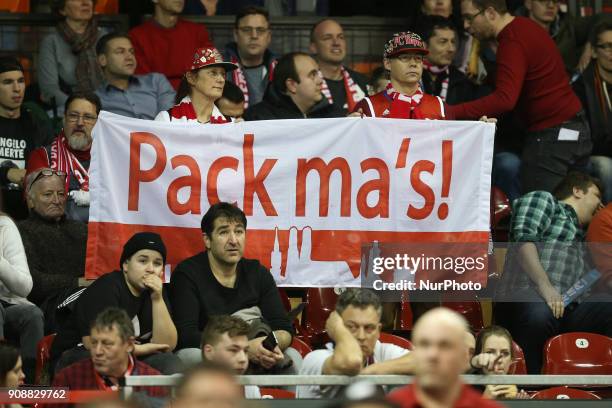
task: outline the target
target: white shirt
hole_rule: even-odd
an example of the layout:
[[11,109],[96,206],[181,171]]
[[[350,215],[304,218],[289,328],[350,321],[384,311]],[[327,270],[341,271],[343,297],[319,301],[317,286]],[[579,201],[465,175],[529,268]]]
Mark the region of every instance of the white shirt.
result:
[[244,393],[245,399],[262,399],[259,387],[255,385],[245,385],[244,388]]
[[33,286],[33,282],[28,265],[25,251],[20,234],[14,222],[8,216],[0,215],[0,299],[12,304],[33,304],[26,299]]
[[[316,350],[309,353],[304,359],[299,375],[322,375],[323,365],[328,358],[333,355],[333,345],[329,342],[326,349]],[[296,389],[296,398],[334,398],[338,396],[344,386],[299,385]],[[374,363],[392,360],[401,357],[410,352],[410,351],[396,345],[377,341],[374,348],[373,357]]]

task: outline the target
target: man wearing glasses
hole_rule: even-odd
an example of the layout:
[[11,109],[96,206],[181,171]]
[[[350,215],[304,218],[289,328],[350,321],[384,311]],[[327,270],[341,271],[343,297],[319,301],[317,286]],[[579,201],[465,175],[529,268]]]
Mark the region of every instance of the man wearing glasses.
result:
[[101,104],[98,96],[92,93],[73,93],[67,100],[65,104],[64,123],[64,128],[50,145],[33,151],[27,163],[27,169],[29,173],[41,168],[50,168],[67,174],[66,183],[66,190],[68,194],[68,199],[66,207],[66,218],[87,223],[89,216],[89,179],[90,151],[92,143],[92,130],[97,120],[98,115],[101,109]]
[[66,193],[65,188],[67,174],[63,171],[45,168],[30,172],[26,178],[26,197],[30,215],[28,219],[19,222],[18,226],[26,252],[28,264],[33,281],[33,287],[27,298],[43,310],[45,318],[45,333],[57,332],[55,321],[55,310],[58,304],[66,298],[70,292],[78,286],[78,278],[84,275],[87,234],[87,226],[82,222],[67,220],[65,216]]
[[255,105],[261,101],[267,86],[271,80],[276,62],[276,58],[268,48],[271,40],[271,34],[268,10],[255,6],[249,6],[240,10],[236,16],[233,34],[235,42],[231,42],[226,45],[224,53],[224,60],[237,64],[239,68],[229,73],[227,79],[237,85],[245,95],[244,108]]
[[590,162],[591,169],[595,176],[601,180],[604,186],[603,202],[608,203],[612,201],[612,106],[611,102],[612,90],[612,22],[604,22],[595,27],[591,36],[591,45],[593,49],[593,59],[582,75],[574,84],[574,90],[581,100],[586,110],[591,129],[594,146]]
[[579,169],[585,167],[592,147],[589,128],[580,101],[571,88],[561,56],[554,42],[546,31],[533,20],[522,17],[514,17],[508,13],[505,0],[462,0],[461,8],[465,29],[472,35],[482,41],[498,40],[496,81],[494,93],[474,101],[448,107],[449,114],[457,119],[475,119],[483,115],[497,117],[506,112],[516,111],[527,129],[521,162],[521,182],[524,193],[536,190],[552,191],[572,167]]

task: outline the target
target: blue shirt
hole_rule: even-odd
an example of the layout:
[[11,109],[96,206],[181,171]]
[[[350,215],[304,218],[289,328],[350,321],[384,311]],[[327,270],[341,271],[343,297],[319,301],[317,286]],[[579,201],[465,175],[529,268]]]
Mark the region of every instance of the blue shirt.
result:
[[171,85],[164,75],[157,73],[152,73],[144,75],[135,75],[130,77],[127,91],[120,89],[108,83],[106,83],[99,87],[96,93],[100,98],[102,103],[102,109],[119,115],[136,118],[152,120],[159,112],[171,108],[174,104],[175,92]]

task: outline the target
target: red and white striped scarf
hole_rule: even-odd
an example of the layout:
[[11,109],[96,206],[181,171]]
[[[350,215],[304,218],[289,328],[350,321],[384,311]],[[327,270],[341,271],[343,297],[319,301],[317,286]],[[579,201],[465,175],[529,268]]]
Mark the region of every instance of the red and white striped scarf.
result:
[[[244,108],[247,109],[249,105],[249,95],[248,84],[241,65],[238,60],[234,55],[230,61],[235,64],[239,67],[232,71],[232,81],[240,88],[244,95],[245,100],[244,103]],[[267,75],[270,82],[273,80],[274,69],[276,65],[277,61],[273,60],[267,68],[268,70]]]
[[67,138],[62,130],[56,139],[52,142],[50,152],[50,167],[55,170],[63,171],[69,175],[66,179],[66,188],[69,188],[70,177],[75,176],[80,185],[80,189],[87,192],[89,188],[89,176],[88,171],[84,168],[79,159],[78,155],[81,160],[90,160],[90,151],[78,152],[70,148]]
[[[342,66],[341,71],[343,79],[346,96],[347,106],[348,111],[351,112],[353,111],[356,104],[360,101],[366,96],[363,90],[359,86],[352,78],[347,70]],[[323,79],[321,91],[327,99],[330,104],[334,103],[331,93],[324,77],[321,75],[322,79]]]
[[432,65],[426,58],[423,62],[423,67],[433,75],[437,76],[442,76],[442,81],[440,95],[437,95],[445,102],[447,97],[448,92],[449,82],[449,75],[450,73],[448,65],[440,67],[441,66]]
[[414,94],[410,96],[397,92],[393,87],[391,83],[388,83],[386,90],[387,94],[392,100],[390,112],[386,117],[390,118],[413,119],[424,119],[424,117],[421,113],[418,107],[423,97],[423,93],[419,86]]
[[[188,95],[181,100],[179,104],[175,105],[170,109],[168,111],[171,120],[175,119],[191,121],[197,121],[197,116],[191,100]],[[219,124],[228,123],[232,121],[225,117],[219,110],[216,105],[213,105],[213,109],[208,123],[215,124]]]

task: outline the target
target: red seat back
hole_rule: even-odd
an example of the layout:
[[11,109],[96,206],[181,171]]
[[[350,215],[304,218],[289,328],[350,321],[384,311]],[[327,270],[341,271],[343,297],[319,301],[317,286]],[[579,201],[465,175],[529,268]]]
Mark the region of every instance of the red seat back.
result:
[[291,347],[298,351],[302,357],[304,357],[309,353],[313,350],[312,349],[308,344],[296,337],[293,337],[292,342],[290,346]]
[[410,341],[402,337],[395,335],[387,333],[381,332],[380,334],[379,341],[382,343],[388,343],[393,344],[408,350],[412,350],[413,346]]
[[509,374],[514,374],[527,375],[527,369],[523,349],[514,341],[512,342],[513,360],[512,364],[509,370]]
[[118,14],[119,10],[119,4],[118,0],[97,0],[95,4],[95,14]]
[[52,334],[44,337],[38,342],[37,346],[36,357],[35,376],[35,380],[36,384],[41,384],[42,377],[45,367],[49,362],[51,350],[51,346],[56,335],[57,334]]
[[30,13],[30,0],[0,0],[0,11],[6,11],[14,13]]
[[474,332],[477,332],[484,328],[482,309],[479,301],[455,302],[445,301],[442,302],[442,306],[446,307],[462,315],[468,322]]
[[274,388],[260,388],[260,391],[262,399],[295,399],[295,393],[287,390]]
[[302,315],[302,325],[311,344],[323,343],[329,339],[326,334],[325,327],[326,321],[330,313],[335,310],[335,306],[338,295],[335,292],[333,288],[308,288],[306,295],[306,305]]
[[538,391],[530,398],[535,399],[579,399],[598,400],[602,399],[600,397],[591,392],[583,390],[570,388],[561,386],[562,387],[555,387]]
[[612,338],[598,334],[582,332],[572,332],[556,336],[548,340],[544,347],[544,361],[542,371],[546,374],[608,374],[612,373]]

